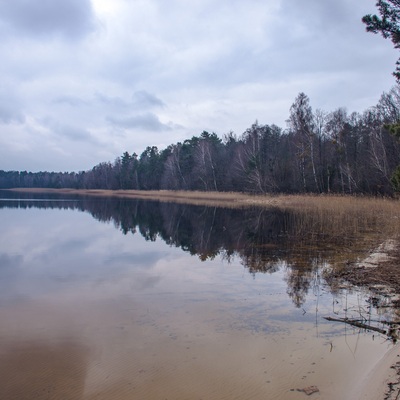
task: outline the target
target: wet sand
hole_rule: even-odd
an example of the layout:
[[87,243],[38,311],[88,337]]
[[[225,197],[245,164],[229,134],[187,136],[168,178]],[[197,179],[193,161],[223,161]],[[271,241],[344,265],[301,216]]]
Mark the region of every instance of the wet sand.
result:
[[366,375],[364,380],[359,385],[355,387],[354,395],[354,399],[367,400],[376,400],[380,399],[391,400],[397,400],[400,396],[400,349],[398,345],[392,349],[371,369],[370,373]]

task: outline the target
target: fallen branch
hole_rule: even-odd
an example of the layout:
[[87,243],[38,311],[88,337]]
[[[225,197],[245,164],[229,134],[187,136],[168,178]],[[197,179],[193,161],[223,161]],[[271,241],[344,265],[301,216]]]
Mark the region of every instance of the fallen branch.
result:
[[360,328],[378,332],[382,334],[387,334],[387,331],[370,325],[363,323],[356,321],[358,320],[353,320],[345,318],[339,318],[325,317],[323,318],[329,321],[341,322],[347,324]]

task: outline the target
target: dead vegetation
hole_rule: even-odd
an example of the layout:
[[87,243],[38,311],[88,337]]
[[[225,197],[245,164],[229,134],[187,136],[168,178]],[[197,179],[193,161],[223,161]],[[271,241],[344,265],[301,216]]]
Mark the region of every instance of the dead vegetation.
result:
[[331,282],[334,279],[344,281],[356,286],[366,287],[372,292],[380,295],[384,295],[391,299],[390,304],[400,309],[400,247],[398,244],[395,249],[389,251],[387,258],[378,262],[375,266],[371,266],[363,262],[357,262],[349,263],[341,268],[338,268],[331,271],[328,278]]

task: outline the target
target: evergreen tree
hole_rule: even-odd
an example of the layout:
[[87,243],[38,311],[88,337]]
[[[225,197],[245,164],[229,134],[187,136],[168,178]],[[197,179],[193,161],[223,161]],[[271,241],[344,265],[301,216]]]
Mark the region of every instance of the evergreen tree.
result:
[[[368,14],[362,18],[362,22],[366,25],[366,29],[368,32],[379,33],[386,39],[390,38],[395,48],[400,50],[400,0],[390,0],[386,1],[380,0],[375,4],[378,8],[380,16]],[[400,57],[396,63],[396,70],[393,74],[399,83],[400,81]]]

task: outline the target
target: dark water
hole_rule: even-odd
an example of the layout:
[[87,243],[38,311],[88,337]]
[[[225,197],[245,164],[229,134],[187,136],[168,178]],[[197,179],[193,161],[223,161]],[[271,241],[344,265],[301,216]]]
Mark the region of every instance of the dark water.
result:
[[108,199],[41,195],[0,193],[0,399],[296,399],[306,395],[295,390],[314,385],[321,391],[312,395],[316,399],[354,398],[353,389],[392,345],[385,336],[323,320],[325,316],[365,317],[377,321],[391,318],[390,309],[372,308],[369,294],[352,289],[340,289],[323,279],[326,269],[344,261],[362,258],[369,250],[374,221],[361,216],[346,233],[326,229],[332,218],[317,222],[316,216],[297,215],[294,211],[255,208],[237,209],[214,208],[122,199]]

